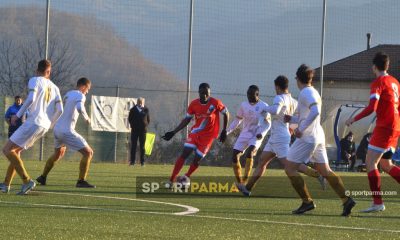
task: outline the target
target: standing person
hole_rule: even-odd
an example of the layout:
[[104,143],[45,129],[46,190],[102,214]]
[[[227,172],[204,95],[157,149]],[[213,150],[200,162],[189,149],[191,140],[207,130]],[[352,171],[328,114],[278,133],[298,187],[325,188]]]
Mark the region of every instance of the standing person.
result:
[[[3,148],[3,153],[11,163],[7,170],[5,182],[0,185],[0,189],[4,192],[8,192],[10,188],[10,184],[16,171],[21,178],[23,182],[21,190],[18,194],[22,195],[26,194],[37,185],[28,174],[20,157],[20,153],[23,149],[27,149],[33,145],[35,141],[43,137],[48,130],[53,127],[63,110],[60,93],[58,87],[50,80],[51,68],[51,62],[48,60],[42,60],[38,63],[37,72],[37,76],[30,79],[28,85],[29,93],[25,102],[16,115],[11,118],[11,123],[15,124],[24,114],[28,109],[29,115],[27,119],[10,138]],[[53,113],[49,116],[48,112]]]
[[341,157],[345,162],[350,163],[350,165],[349,170],[352,171],[354,170],[354,166],[356,161],[356,153],[355,142],[353,141],[354,137],[352,132],[350,131],[344,138],[340,140],[341,150]]
[[147,128],[150,122],[150,117],[148,108],[145,105],[145,98],[139,97],[136,105],[130,110],[128,119],[131,127],[131,146],[130,161],[130,165],[134,165],[136,157],[136,149],[138,140],[139,140],[140,152],[140,158],[141,166],[144,166],[145,161],[144,159]]
[[325,137],[324,132],[320,123],[321,106],[322,102],[319,94],[316,89],[312,86],[312,79],[314,75],[314,70],[304,64],[298,68],[296,73],[297,85],[300,90],[298,101],[298,117],[294,116],[286,115],[284,120],[298,123],[298,127],[295,131],[296,139],[292,146],[291,146],[287,155],[287,160],[285,166],[285,171],[290,180],[292,185],[303,201],[300,207],[292,212],[294,214],[301,214],[314,209],[315,206],[304,180],[298,172],[300,165],[310,160],[315,164],[317,170],[322,176],[326,178],[332,188],[342,200],[343,204],[343,209],[342,216],[347,216],[351,214],[351,210],[356,204],[351,197],[346,196],[344,186],[341,178],[334,173],[329,167],[327,154],[325,146]]
[[223,123],[222,130],[219,137],[219,142],[225,142],[227,134],[226,128],[229,120],[229,114],[224,104],[220,100],[210,96],[210,87],[208,83],[201,83],[198,90],[199,98],[192,101],[188,107],[186,116],[174,130],[166,133],[162,138],[167,141],[168,141],[178,132],[187,126],[194,117],[195,123],[191,128],[190,133],[184,145],[184,148],[180,156],[176,161],[170,179],[170,183],[175,182],[178,175],[187,159],[194,150],[195,154],[193,161],[183,179],[188,183],[190,183],[190,177],[194,171],[198,168],[200,160],[205,157],[211,146],[214,140],[218,135],[220,126],[219,115],[221,112],[223,115]]
[[67,147],[75,151],[79,151],[82,155],[79,170],[79,177],[75,187],[82,188],[94,188],[97,186],[89,184],[86,180],[92,157],[93,157],[93,150],[82,136],[75,131],[75,126],[80,113],[87,124],[90,124],[90,119],[86,111],[85,106],[86,95],[89,91],[91,87],[91,83],[89,79],[85,78],[81,78],[77,81],[76,90],[72,90],[66,93],[63,100],[64,104],[64,111],[63,113],[55,125],[54,130],[54,138],[55,150],[54,152],[47,161],[41,176],[40,176],[35,180],[42,185],[46,185],[47,177],[52,168],[54,167],[55,163],[63,157],[66,151]]
[[[263,176],[269,163],[270,163],[276,156],[283,166],[285,166],[287,154],[289,150],[289,146],[291,143],[291,135],[289,125],[288,123],[284,122],[284,115],[293,115],[297,107],[297,102],[291,95],[288,89],[289,85],[289,81],[286,76],[280,75],[274,81],[276,93],[272,106],[268,106],[265,110],[272,115],[272,120],[271,135],[263,150],[260,161],[249,181],[246,185],[239,184],[238,188],[245,196],[250,196],[251,191],[261,176]],[[298,170],[309,176],[317,178],[322,186],[324,190],[326,186],[325,179],[314,169],[304,164],[301,163]]]
[[[243,122],[243,127],[240,134],[235,143],[233,150],[232,160],[233,164],[233,170],[238,184],[242,183],[246,183],[250,175],[253,164],[253,158],[256,154],[258,149],[261,145],[264,138],[270,128],[271,124],[270,116],[267,111],[268,104],[259,99],[259,88],[255,85],[250,85],[247,91],[247,97],[248,101],[242,102],[234,120],[233,120],[228,129],[227,134],[229,134],[233,131]],[[244,175],[242,178],[240,157],[246,150],[247,149]]]
[[382,170],[387,173],[400,183],[400,168],[392,163],[391,158],[393,153],[397,146],[398,138],[400,134],[399,97],[399,90],[400,86],[398,80],[387,73],[390,62],[389,56],[384,53],[379,52],[374,56],[372,70],[376,78],[371,85],[370,98],[369,105],[361,112],[356,117],[347,119],[346,124],[349,125],[375,112],[377,117],[375,130],[374,128],[368,147],[366,158],[366,166],[368,175],[369,185],[372,192],[373,202],[370,208],[365,209],[361,212],[376,212],[385,210],[381,194],[381,180],[379,171],[377,165],[380,163]]
[[22,118],[17,120],[15,125],[14,126],[11,122],[11,117],[17,114],[21,107],[23,102],[22,98],[19,96],[15,96],[15,101],[13,105],[8,108],[5,115],[5,119],[9,127],[8,128],[8,138],[10,138],[13,133],[22,125],[24,119]]

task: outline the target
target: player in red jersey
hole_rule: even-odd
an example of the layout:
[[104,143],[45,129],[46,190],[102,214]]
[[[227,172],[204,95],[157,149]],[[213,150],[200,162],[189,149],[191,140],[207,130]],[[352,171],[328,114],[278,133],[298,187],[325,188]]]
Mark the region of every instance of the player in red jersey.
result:
[[366,166],[368,174],[369,185],[372,192],[373,202],[371,207],[361,212],[373,212],[384,211],[385,207],[382,200],[381,191],[381,183],[380,174],[377,167],[379,162],[383,170],[395,179],[400,184],[400,168],[392,164],[391,157],[397,146],[398,138],[400,135],[399,97],[399,91],[400,85],[397,79],[391,76],[387,72],[390,61],[388,55],[381,53],[377,53],[373,60],[373,71],[376,77],[371,86],[369,105],[361,112],[353,118],[347,119],[346,124],[349,125],[369,115],[375,111],[377,116],[376,125],[369,144],[366,159]]
[[190,133],[184,145],[184,149],[180,156],[176,161],[170,180],[171,183],[176,181],[176,179],[186,160],[193,151],[195,151],[195,157],[186,174],[185,173],[186,182],[189,182],[190,175],[199,167],[199,162],[208,152],[215,138],[218,137],[220,121],[219,120],[219,113],[223,113],[223,128],[219,137],[220,142],[224,142],[227,136],[226,129],[229,118],[229,114],[223,103],[219,100],[210,96],[210,86],[206,83],[201,83],[199,86],[199,98],[192,101],[187,110],[187,115],[175,129],[166,133],[162,138],[167,141],[168,141],[178,132],[189,124],[194,116],[195,123],[191,128]]

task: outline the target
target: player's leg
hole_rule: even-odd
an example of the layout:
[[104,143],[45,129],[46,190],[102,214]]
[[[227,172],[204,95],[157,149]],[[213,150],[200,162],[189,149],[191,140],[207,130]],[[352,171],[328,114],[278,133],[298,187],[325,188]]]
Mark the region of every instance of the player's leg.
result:
[[8,140],[6,144],[3,148],[3,153],[7,158],[10,162],[10,163],[21,178],[24,184],[28,183],[31,179],[27,172],[25,168],[22,160],[20,157],[19,152],[23,149],[17,145],[10,140]]
[[241,183],[242,181],[242,170],[240,160],[240,158],[242,154],[242,152],[236,149],[233,149],[232,158],[232,166],[233,170],[237,183]]
[[249,179],[248,183],[246,185],[246,189],[249,191],[251,191],[260,178],[263,176],[269,163],[273,160],[276,155],[274,152],[268,151],[263,151],[261,155],[260,160],[257,166],[252,175]]
[[185,176],[189,178],[195,172],[199,166],[199,163],[201,159],[203,159],[210,149],[214,139],[212,138],[206,137],[202,136],[204,137],[199,137],[196,142],[196,147],[195,156]]
[[329,184],[339,197],[342,201],[343,205],[343,209],[342,216],[347,216],[351,214],[351,210],[356,204],[350,196],[346,196],[346,191],[342,179],[337,175],[333,172],[329,166],[327,154],[326,149],[324,144],[318,144],[315,149],[311,158],[311,161],[315,163],[316,168],[321,175],[327,180]]
[[134,165],[136,160],[136,152],[137,144],[139,136],[137,132],[136,131],[132,131],[131,136],[131,141],[130,158],[130,165]]
[[189,142],[185,143],[185,146],[181,154],[176,161],[172,172],[170,177],[170,181],[173,182],[175,182],[176,178],[181,170],[186,160],[190,155],[193,151],[195,149],[196,149],[195,145],[194,145]]
[[[16,174],[15,168],[10,162],[9,165],[7,169],[5,178],[3,183],[1,184],[0,185],[0,191],[5,192],[3,193],[7,193],[10,191],[11,187],[11,185],[12,181]],[[20,152],[21,154],[22,150],[21,148],[19,151],[17,149],[17,153],[20,158]]]
[[392,151],[389,151],[384,154],[383,155],[380,162],[379,162],[382,169],[382,170],[388,174],[399,183],[400,183],[400,168],[392,163],[392,160],[391,160],[393,153]]
[[293,144],[290,149],[288,153],[287,160],[285,164],[285,171],[293,187],[298,194],[302,200],[302,203],[300,207],[292,212],[294,214],[301,214],[305,212],[309,211],[315,208],[315,206],[312,199],[304,180],[298,171],[299,167],[303,163],[308,159],[309,159],[315,148],[315,144],[305,142],[298,138]]
[[88,145],[85,146],[85,147],[79,150],[79,151],[82,155],[82,156],[79,167],[79,175],[76,187],[89,188],[94,188],[97,186],[89,184],[86,180],[90,166],[91,161],[93,156],[93,152],[92,148]]
[[60,146],[62,147],[55,148],[55,149],[54,153],[50,156],[46,162],[45,166],[42,173],[36,180],[36,181],[42,185],[46,185],[47,177],[49,173],[52,169],[57,161],[61,159],[65,154],[66,150],[66,147],[64,146]]
[[244,169],[243,182],[246,183],[248,183],[247,182],[252,170],[254,160],[254,156],[256,155],[258,148],[254,145],[250,145],[248,149],[247,148],[246,156],[245,171]]
[[145,162],[144,158],[145,152],[146,133],[147,132],[142,132],[140,133],[139,134],[139,138],[140,154],[140,160],[141,166],[144,166],[144,162]]

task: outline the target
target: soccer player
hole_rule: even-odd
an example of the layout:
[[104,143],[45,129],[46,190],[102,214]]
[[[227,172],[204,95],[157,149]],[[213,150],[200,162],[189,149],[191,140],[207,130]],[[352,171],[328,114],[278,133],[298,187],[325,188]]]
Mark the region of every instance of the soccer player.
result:
[[[241,132],[234,145],[232,159],[233,169],[238,184],[247,182],[249,176],[253,165],[253,158],[256,154],[258,149],[261,145],[264,138],[271,126],[270,121],[271,123],[270,117],[267,111],[268,104],[259,99],[259,88],[255,85],[250,85],[247,91],[247,97],[248,101],[242,102],[234,120],[233,120],[228,129],[227,134],[229,134],[237,128],[243,122],[243,126]],[[247,148],[245,169],[243,178],[242,178],[240,158]]]
[[312,79],[314,74],[314,70],[304,64],[298,68],[296,73],[297,85],[300,90],[298,98],[298,107],[297,109],[299,116],[295,116],[285,115],[284,120],[298,123],[298,127],[295,131],[296,139],[292,146],[291,146],[287,155],[287,160],[285,166],[285,171],[290,180],[292,185],[303,201],[302,205],[291,213],[296,214],[301,214],[315,208],[313,201],[304,180],[298,172],[300,165],[310,160],[315,164],[317,170],[322,176],[326,178],[332,188],[342,200],[343,204],[343,209],[342,216],[348,216],[351,212],[351,210],[356,204],[351,197],[346,196],[344,186],[341,178],[334,173],[330,168],[328,162],[327,154],[325,146],[325,137],[324,132],[320,123],[321,103],[321,98],[318,92],[312,85]]
[[175,134],[188,125],[193,118],[196,120],[185,143],[183,151],[180,156],[176,161],[170,179],[169,179],[171,183],[175,182],[177,177],[183,166],[186,160],[193,151],[195,151],[195,155],[193,161],[184,177],[186,182],[190,182],[190,177],[194,171],[198,168],[200,160],[207,154],[214,140],[218,135],[220,126],[219,115],[221,112],[223,115],[223,123],[222,130],[219,137],[219,142],[224,142],[226,139],[227,133],[226,129],[229,118],[229,114],[223,103],[219,100],[210,96],[210,87],[208,83],[201,83],[198,90],[199,98],[192,101],[188,107],[186,116],[174,130],[166,133],[162,138],[168,142]]
[[376,112],[376,126],[372,134],[368,147],[366,159],[366,166],[368,174],[369,185],[372,192],[373,202],[371,207],[362,211],[367,213],[372,212],[384,211],[385,207],[380,193],[381,189],[381,181],[379,172],[377,166],[379,162],[383,170],[400,183],[400,168],[392,164],[391,158],[393,153],[397,146],[398,138],[400,134],[399,99],[399,81],[387,73],[390,62],[389,56],[384,53],[379,52],[374,56],[372,69],[376,78],[371,85],[369,105],[361,112],[353,118],[347,119],[346,124],[349,125],[369,115],[373,112]]
[[[239,183],[238,188],[245,196],[250,196],[251,191],[261,176],[263,176],[269,163],[276,157],[277,157],[284,167],[289,147],[291,140],[291,134],[289,130],[289,124],[284,121],[284,115],[293,115],[297,107],[297,102],[291,95],[288,89],[289,85],[289,81],[286,76],[280,75],[274,81],[276,95],[273,101],[273,105],[265,108],[265,111],[272,115],[271,135],[262,153],[260,162],[257,166],[253,174],[246,185],[240,184]],[[315,170],[304,164],[300,164],[299,171],[309,176],[317,178],[324,189],[326,184],[324,178]]]
[[28,109],[30,111],[26,121],[22,124],[10,138],[3,148],[3,153],[11,163],[7,170],[5,182],[0,185],[0,189],[4,192],[10,191],[10,184],[14,176],[16,171],[21,178],[23,182],[21,190],[18,194],[22,195],[26,194],[36,186],[36,183],[29,177],[19,153],[24,149],[27,149],[33,145],[35,141],[44,136],[48,129],[53,127],[63,110],[60,93],[58,87],[50,80],[51,68],[51,62],[48,60],[42,60],[38,63],[37,72],[37,76],[30,79],[28,85],[29,93],[27,98],[23,105],[16,115],[12,117],[11,122],[14,123],[20,119]]
[[91,87],[91,83],[89,79],[82,77],[77,82],[76,89],[66,93],[63,100],[64,104],[64,111],[60,118],[55,125],[54,130],[55,151],[47,161],[42,174],[36,180],[42,185],[46,185],[47,176],[57,161],[63,157],[66,151],[67,147],[75,151],[79,151],[82,155],[79,170],[79,177],[75,187],[82,188],[95,188],[96,186],[88,183],[86,179],[93,154],[93,150],[82,136],[75,131],[75,126],[80,113],[87,124],[90,124],[90,119],[86,111],[84,106],[86,98],[85,96],[89,91]]

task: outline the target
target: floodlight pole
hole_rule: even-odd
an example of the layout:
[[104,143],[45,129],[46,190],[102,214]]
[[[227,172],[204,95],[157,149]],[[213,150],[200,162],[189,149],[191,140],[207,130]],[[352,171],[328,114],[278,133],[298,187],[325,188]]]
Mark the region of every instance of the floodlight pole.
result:
[[323,3],[323,11],[322,28],[321,45],[321,49],[320,68],[320,92],[321,98],[322,100],[323,92],[323,88],[324,74],[323,69],[324,71],[324,59],[325,41],[326,23],[326,0],[324,0]]
[[[188,62],[187,81],[186,100],[186,107],[187,109],[190,103],[190,92],[191,78],[192,58],[192,30],[193,26],[194,6],[194,0],[190,0],[190,13],[189,32],[189,36],[188,55]],[[188,127],[186,127],[186,138],[188,135]]]
[[[46,18],[45,35],[45,57],[46,61],[48,59],[49,33],[49,28],[50,10],[50,0],[47,0],[46,9]],[[40,143],[40,153],[39,160],[41,161],[43,160],[44,144],[44,137],[42,137]]]
[[[116,129],[115,134],[114,155],[114,163],[118,162],[117,161],[117,153],[118,137],[118,129]],[[116,96],[118,99],[119,95],[119,90],[120,88],[118,83],[116,91]],[[118,121],[118,104],[116,109],[113,109],[113,111],[117,111],[117,123]],[[118,127],[117,124],[116,122],[116,127]],[[117,102],[119,101],[117,98]]]

